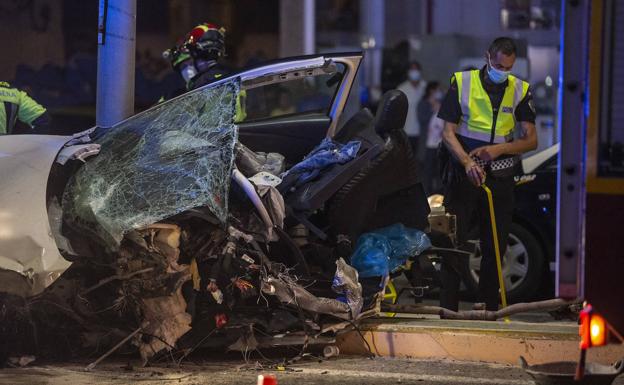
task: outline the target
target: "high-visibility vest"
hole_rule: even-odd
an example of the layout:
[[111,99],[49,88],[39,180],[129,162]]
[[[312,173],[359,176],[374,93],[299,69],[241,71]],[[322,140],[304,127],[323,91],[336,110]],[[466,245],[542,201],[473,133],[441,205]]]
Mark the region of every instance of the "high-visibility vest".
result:
[[496,122],[493,122],[493,109],[490,98],[483,87],[480,77],[480,69],[454,73],[457,85],[459,101],[462,112],[461,120],[458,126],[457,134],[470,138],[486,142],[501,143],[513,140],[514,129],[516,124],[515,115],[516,108],[528,92],[529,84],[511,75],[508,76],[508,83],[498,110]]
[[13,128],[18,120],[28,125],[32,126],[33,121],[46,112],[45,108],[37,103],[24,92],[15,88],[11,88],[9,84],[5,82],[0,82],[0,134],[12,134]]

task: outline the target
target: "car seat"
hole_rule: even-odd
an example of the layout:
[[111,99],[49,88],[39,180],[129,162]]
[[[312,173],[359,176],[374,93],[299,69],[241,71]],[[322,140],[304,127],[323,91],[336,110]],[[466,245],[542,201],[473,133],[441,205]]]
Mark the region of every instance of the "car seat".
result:
[[406,95],[396,89],[386,92],[381,100],[373,122],[374,131],[386,142],[380,154],[365,167],[361,169],[333,195],[329,202],[329,223],[333,235],[348,235],[354,242],[361,233],[397,223],[401,223],[409,227],[424,230],[428,227],[427,217],[430,211],[423,187],[418,176],[418,166],[408,138],[403,128],[408,110],[408,103]]
[[[357,137],[362,135],[369,127],[373,127],[374,120],[374,116],[368,108],[363,108],[348,119],[337,132],[333,139],[338,142],[345,144],[352,140],[357,140]],[[372,130],[373,134],[374,130]]]
[[345,144],[350,141],[357,141],[361,143],[357,156],[352,160],[344,164],[336,164],[323,171],[320,176],[316,179],[296,188],[292,188],[298,175],[287,176],[278,188],[284,196],[288,206],[296,212],[310,211],[322,208],[327,201],[333,195],[355,175],[362,169],[368,166],[372,160],[381,153],[385,145],[383,140],[375,133],[374,124],[374,117],[368,109],[362,109],[348,120],[332,140]]

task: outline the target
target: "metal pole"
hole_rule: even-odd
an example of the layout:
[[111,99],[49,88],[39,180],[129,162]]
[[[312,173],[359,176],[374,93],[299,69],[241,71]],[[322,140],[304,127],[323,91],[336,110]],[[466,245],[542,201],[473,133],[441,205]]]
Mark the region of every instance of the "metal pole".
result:
[[586,79],[588,60],[588,30],[589,0],[564,0],[562,4],[561,29],[561,51],[560,68],[558,129],[560,141],[560,154],[558,162],[557,219],[557,246],[556,250],[557,266],[556,272],[557,286],[557,296],[565,298],[583,297],[584,275],[585,209],[585,131],[587,115],[586,105],[588,96]]
[[280,54],[282,57],[306,54],[314,54],[316,50],[316,43],[315,36],[316,32],[315,23],[315,0],[280,0]]
[[362,45],[365,51],[364,63],[365,83],[366,87],[381,87],[382,63],[383,51],[385,36],[384,30],[385,26],[385,5],[383,0],[360,0],[361,25]]
[[315,53],[315,0],[303,0],[303,44],[304,54],[308,55]]
[[99,7],[98,42],[97,94],[96,105],[96,125],[102,127],[111,127],[116,123],[134,114],[135,49],[136,21],[136,0],[100,0]]

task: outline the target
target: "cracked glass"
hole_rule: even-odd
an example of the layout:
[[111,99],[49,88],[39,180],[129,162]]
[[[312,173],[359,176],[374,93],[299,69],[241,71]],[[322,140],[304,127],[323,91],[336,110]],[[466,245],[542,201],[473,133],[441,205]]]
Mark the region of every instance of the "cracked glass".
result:
[[239,93],[239,81],[232,81],[199,89],[154,107],[111,128],[93,142],[101,144],[101,153],[90,160],[70,179],[63,198],[64,220],[71,226],[98,238],[111,248],[116,250],[126,232],[146,226],[193,208],[207,207],[218,221],[225,225],[228,211],[228,196],[234,157],[234,146],[237,139],[237,127],[234,123],[236,99]]

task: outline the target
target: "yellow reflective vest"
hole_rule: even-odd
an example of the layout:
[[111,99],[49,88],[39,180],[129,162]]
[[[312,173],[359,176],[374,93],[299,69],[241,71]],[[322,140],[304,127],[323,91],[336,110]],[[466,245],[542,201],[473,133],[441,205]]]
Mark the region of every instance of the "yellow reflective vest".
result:
[[496,122],[493,121],[494,112],[489,96],[483,87],[480,77],[480,69],[458,72],[454,74],[457,85],[459,101],[463,115],[458,126],[457,134],[477,140],[496,143],[508,142],[512,140],[516,122],[515,117],[516,108],[527,94],[529,86],[527,82],[521,80],[512,75],[508,76],[508,83],[497,114]]
[[34,121],[46,112],[46,109],[31,98],[24,92],[15,88],[11,88],[9,84],[5,82],[0,82],[0,134],[10,134],[18,120],[31,126]]

